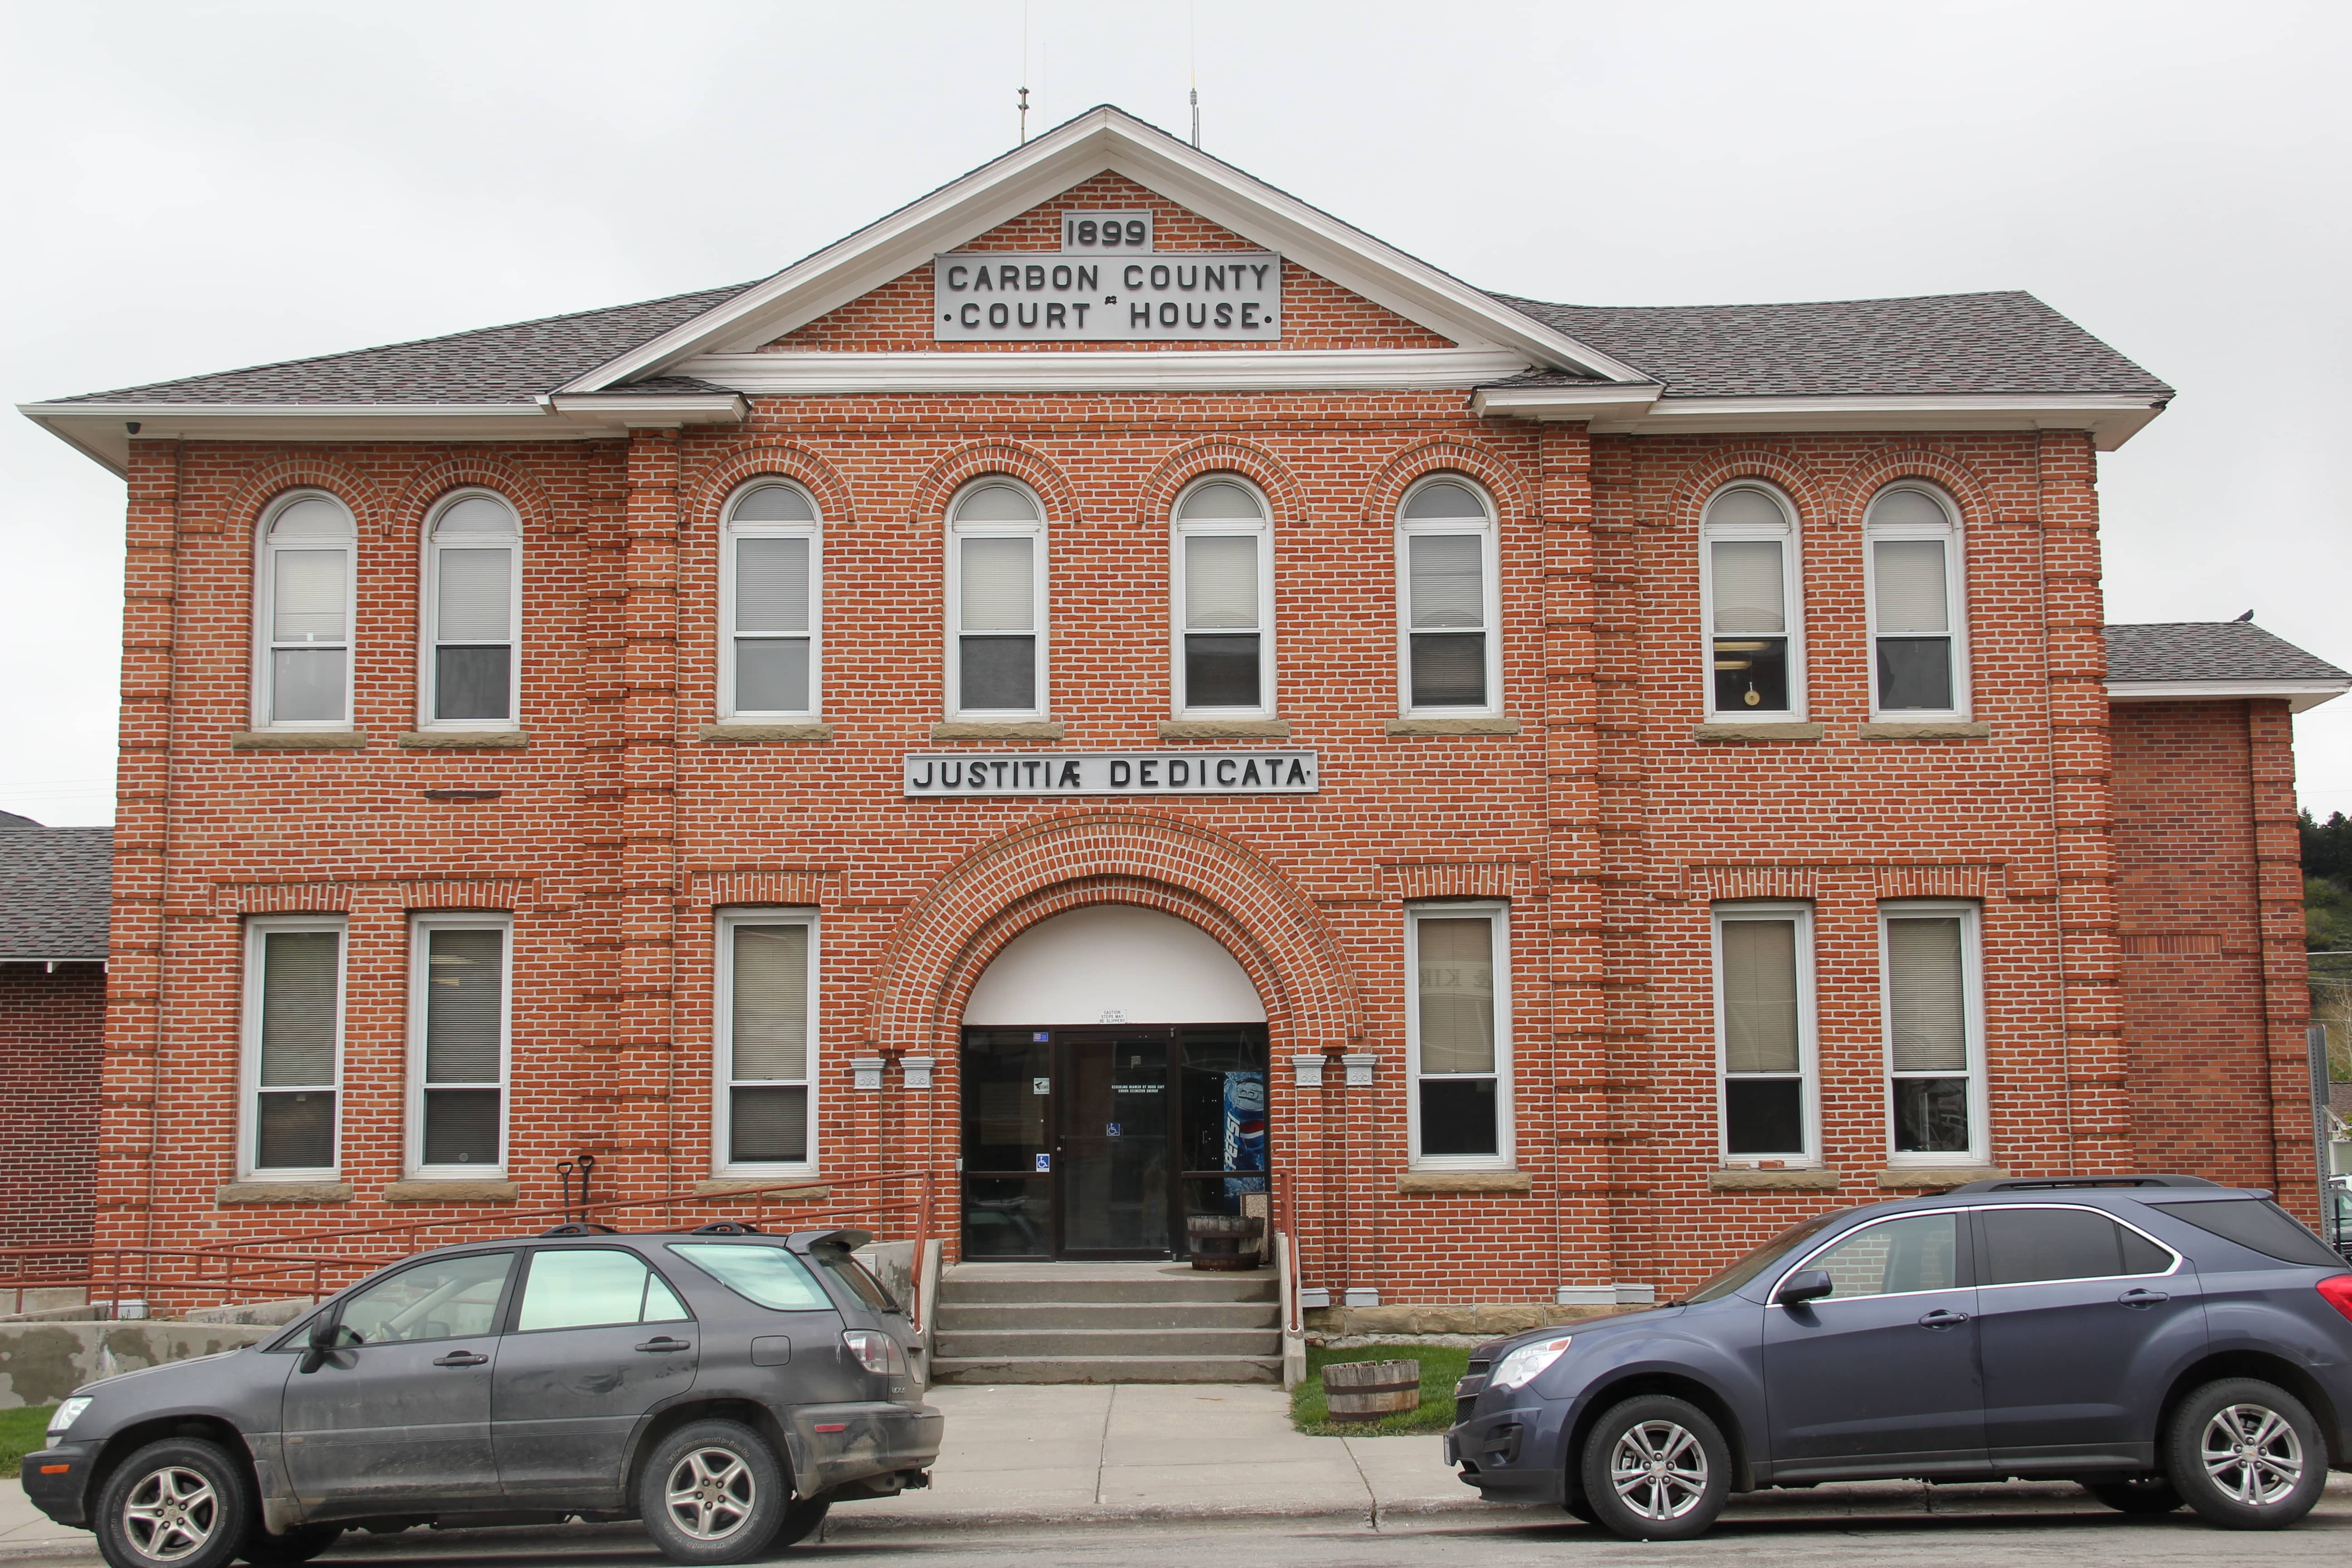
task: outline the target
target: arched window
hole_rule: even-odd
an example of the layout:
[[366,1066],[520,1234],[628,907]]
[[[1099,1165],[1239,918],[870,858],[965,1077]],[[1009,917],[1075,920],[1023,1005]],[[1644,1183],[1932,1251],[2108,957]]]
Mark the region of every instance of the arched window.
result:
[[819,711],[820,520],[813,500],[797,485],[764,478],[740,491],[727,508],[722,576],[720,710],[725,715],[813,716]]
[[1496,549],[1492,508],[1484,493],[1461,476],[1438,474],[1409,489],[1400,510],[1398,544],[1401,606],[1401,672],[1407,713],[1494,712],[1499,706],[1499,648],[1497,637]]
[[1003,717],[1043,716],[1046,707],[1046,541],[1043,509],[1031,490],[1006,477],[990,476],[964,489],[950,506],[948,597],[950,644],[948,706],[952,713]]
[[1726,720],[1787,719],[1803,712],[1801,593],[1792,510],[1778,492],[1754,481],[1728,485],[1709,500],[1702,520],[1702,571],[1708,713]]
[[1965,716],[1969,703],[1965,640],[1965,594],[1959,529],[1949,499],[1922,483],[1904,480],[1879,491],[1865,512],[1874,709],[1877,713],[1913,716]]
[[426,729],[508,729],[519,724],[518,657],[520,521],[505,500],[488,491],[468,490],[448,499],[435,510],[428,523],[422,724]]
[[257,575],[258,653],[255,700],[259,727],[272,729],[346,729],[352,724],[351,690],[355,525],[342,502],[320,491],[300,491],[283,498],[266,514],[261,528]]
[[1176,634],[1175,686],[1180,713],[1262,715],[1273,710],[1270,555],[1266,506],[1255,489],[1233,475],[1215,475],[1193,484],[1181,495],[1175,509],[1173,603]]

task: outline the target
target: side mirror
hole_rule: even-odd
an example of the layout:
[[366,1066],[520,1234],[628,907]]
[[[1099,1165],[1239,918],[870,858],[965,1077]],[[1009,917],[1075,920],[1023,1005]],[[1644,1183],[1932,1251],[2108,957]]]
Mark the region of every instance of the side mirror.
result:
[[321,1315],[311,1323],[307,1337],[307,1347],[299,1365],[299,1372],[305,1373],[315,1373],[338,1345],[341,1332],[340,1325],[329,1315]]
[[1825,1271],[1816,1268],[1801,1269],[1790,1276],[1780,1285],[1774,1297],[1775,1301],[1785,1306],[1792,1306],[1834,1295],[1835,1284]]

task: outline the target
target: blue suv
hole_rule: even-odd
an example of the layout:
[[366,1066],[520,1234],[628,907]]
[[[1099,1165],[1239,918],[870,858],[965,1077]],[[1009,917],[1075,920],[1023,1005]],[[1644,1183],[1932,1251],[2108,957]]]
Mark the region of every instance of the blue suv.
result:
[[1447,1437],[1447,1458],[1489,1501],[1558,1501],[1574,1515],[1631,1539],[1685,1539],[1706,1531],[1732,1492],[1858,1479],[2074,1479],[2105,1504],[2132,1514],[2190,1508],[2215,1525],[2258,1530],[2294,1524],[2319,1500],[2328,1468],[2352,1465],[2352,1274],[2339,1257],[2262,1191],[2221,1187],[2193,1177],[2143,1176],[1979,1182],[1940,1195],[1833,1211],[1790,1228],[1680,1300],[1655,1310],[1507,1338],[1474,1351]]

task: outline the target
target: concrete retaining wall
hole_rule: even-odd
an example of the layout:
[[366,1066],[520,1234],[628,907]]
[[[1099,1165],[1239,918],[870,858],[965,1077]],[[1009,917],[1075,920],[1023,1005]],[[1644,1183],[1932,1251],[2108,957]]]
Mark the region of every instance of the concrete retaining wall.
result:
[[274,1337],[280,1331],[273,1325],[145,1321],[24,1322],[0,1324],[0,1409],[53,1405],[83,1383],[125,1371],[232,1350]]

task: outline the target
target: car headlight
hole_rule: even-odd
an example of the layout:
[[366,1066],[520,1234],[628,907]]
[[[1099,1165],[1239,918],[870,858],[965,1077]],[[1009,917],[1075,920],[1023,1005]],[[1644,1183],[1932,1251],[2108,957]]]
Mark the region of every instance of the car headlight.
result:
[[52,1437],[65,1433],[93,1402],[89,1396],[77,1396],[63,1401],[50,1415],[46,1433]]
[[1572,1342],[1572,1336],[1562,1336],[1554,1339],[1528,1343],[1507,1352],[1490,1373],[1488,1387],[1496,1389],[1517,1388],[1530,1381],[1558,1360]]

